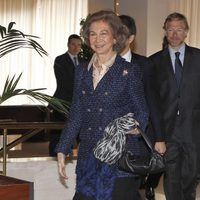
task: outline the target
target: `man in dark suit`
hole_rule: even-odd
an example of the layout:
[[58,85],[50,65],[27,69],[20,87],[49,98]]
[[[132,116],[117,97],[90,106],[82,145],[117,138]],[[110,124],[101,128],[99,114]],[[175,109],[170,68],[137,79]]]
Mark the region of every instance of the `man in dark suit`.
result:
[[[55,92],[53,96],[71,103],[73,94],[74,77],[74,73],[75,67],[84,60],[79,57],[80,50],[81,51],[82,40],[79,35],[73,34],[69,36],[68,41],[68,51],[60,56],[56,57],[54,64],[54,71],[56,79],[57,85],[56,91]],[[60,130],[52,130],[50,136],[49,151],[49,155],[51,156],[55,156],[57,155],[54,150],[57,144],[60,137]],[[52,110],[53,112],[51,115],[51,120],[54,121],[65,121],[66,117],[54,110]]]
[[187,36],[189,28],[187,20],[185,16],[179,13],[171,13],[166,19],[164,25],[165,34],[168,42],[168,47],[152,55],[149,59],[152,63],[151,68],[151,82],[155,90],[155,94],[160,106],[160,127],[163,131],[167,150],[166,151],[166,171],[164,179],[164,189],[167,200],[195,200],[196,192],[198,169],[199,171],[199,162],[198,160],[200,156],[199,148],[200,144],[200,136],[199,132],[200,128],[200,91],[199,87],[200,83],[200,50],[196,48],[186,45],[184,41]]
[[[132,52],[130,47],[134,40],[136,35],[136,27],[135,20],[131,17],[127,15],[121,15],[119,16],[122,22],[127,28],[129,32],[129,37],[126,43],[126,46],[121,55],[127,61],[132,63],[137,64],[141,67],[143,74],[143,79],[145,90],[145,94],[148,105],[150,112],[150,122],[147,131],[147,133],[155,144],[155,148],[158,152],[163,153],[164,153],[165,149],[160,149],[160,144],[161,146],[163,142],[163,138],[161,132],[156,128],[158,127],[157,122],[157,115],[155,111],[157,106],[155,102],[153,100],[154,97],[152,89],[148,83],[148,77],[149,63],[148,59],[144,56]],[[155,199],[154,188],[156,188],[159,182],[160,177],[162,173],[158,173],[160,174],[154,174],[150,175],[147,177],[143,177],[142,185],[141,186],[145,188],[145,194],[147,199],[149,200],[153,200]],[[148,153],[148,149],[144,147],[143,151],[143,155],[144,154]],[[144,141],[140,141],[142,147]]]

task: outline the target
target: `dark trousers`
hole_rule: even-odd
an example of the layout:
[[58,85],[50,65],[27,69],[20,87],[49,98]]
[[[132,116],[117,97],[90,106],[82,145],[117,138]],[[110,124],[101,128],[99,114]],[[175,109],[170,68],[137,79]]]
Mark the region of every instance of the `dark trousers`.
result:
[[73,198],[73,200],[95,200],[95,198],[86,196],[81,193],[78,193],[76,192]]
[[152,188],[155,189],[158,185],[160,180],[160,176],[161,177],[163,173],[161,172],[162,173],[150,174],[149,174],[144,184],[146,185],[144,187]]
[[166,199],[167,200],[195,200],[196,195],[197,177],[197,166],[196,168],[197,160],[197,155],[195,145],[191,143],[180,143],[177,141],[173,141],[168,143],[167,142],[166,163],[166,172],[164,178],[164,188]]
[[[139,193],[139,189],[141,182],[141,178],[137,177],[122,177],[124,178],[119,178],[116,180],[112,194],[112,200],[141,200],[141,197]],[[84,195],[80,193],[76,193],[73,199],[74,200],[96,200],[95,198],[84,196]],[[103,199],[101,200],[105,200],[107,199]]]

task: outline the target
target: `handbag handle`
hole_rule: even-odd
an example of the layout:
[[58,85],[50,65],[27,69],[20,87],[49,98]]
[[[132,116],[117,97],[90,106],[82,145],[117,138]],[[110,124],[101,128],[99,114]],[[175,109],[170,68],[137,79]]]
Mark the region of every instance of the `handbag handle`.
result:
[[148,146],[151,150],[152,151],[153,151],[153,147],[151,142],[145,133],[138,127],[137,128],[138,130],[141,135]]

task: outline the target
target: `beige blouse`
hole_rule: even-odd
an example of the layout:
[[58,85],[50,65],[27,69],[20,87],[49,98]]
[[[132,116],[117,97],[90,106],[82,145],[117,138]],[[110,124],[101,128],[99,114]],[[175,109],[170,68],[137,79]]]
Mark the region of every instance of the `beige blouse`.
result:
[[100,81],[107,72],[109,69],[113,64],[115,60],[117,54],[114,54],[111,58],[111,59],[106,62],[102,64],[100,65],[102,66],[98,66],[98,63],[96,54],[94,54],[88,66],[88,71],[93,65],[93,85],[94,89],[95,89]]

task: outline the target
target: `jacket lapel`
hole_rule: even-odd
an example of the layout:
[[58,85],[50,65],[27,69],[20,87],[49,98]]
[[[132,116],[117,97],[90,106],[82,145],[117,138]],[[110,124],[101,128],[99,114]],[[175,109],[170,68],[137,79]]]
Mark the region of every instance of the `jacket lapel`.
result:
[[[116,88],[116,85],[117,81],[115,81],[120,79],[119,75],[120,76],[123,76],[123,71],[126,71],[126,66],[122,66],[124,65],[122,61],[124,60],[119,56],[117,56],[115,61],[114,63],[100,81],[95,89],[95,91],[93,87],[92,66],[89,71],[86,69],[83,75],[83,84],[82,86],[83,90],[89,94],[98,95],[102,95],[107,91],[113,91],[113,88]],[[121,83],[119,87],[121,86],[121,88],[123,84]]]
[[82,81],[82,85],[83,89],[89,92],[93,92],[94,88],[93,90],[93,83],[92,70],[92,66],[88,72],[87,66],[84,71]]

